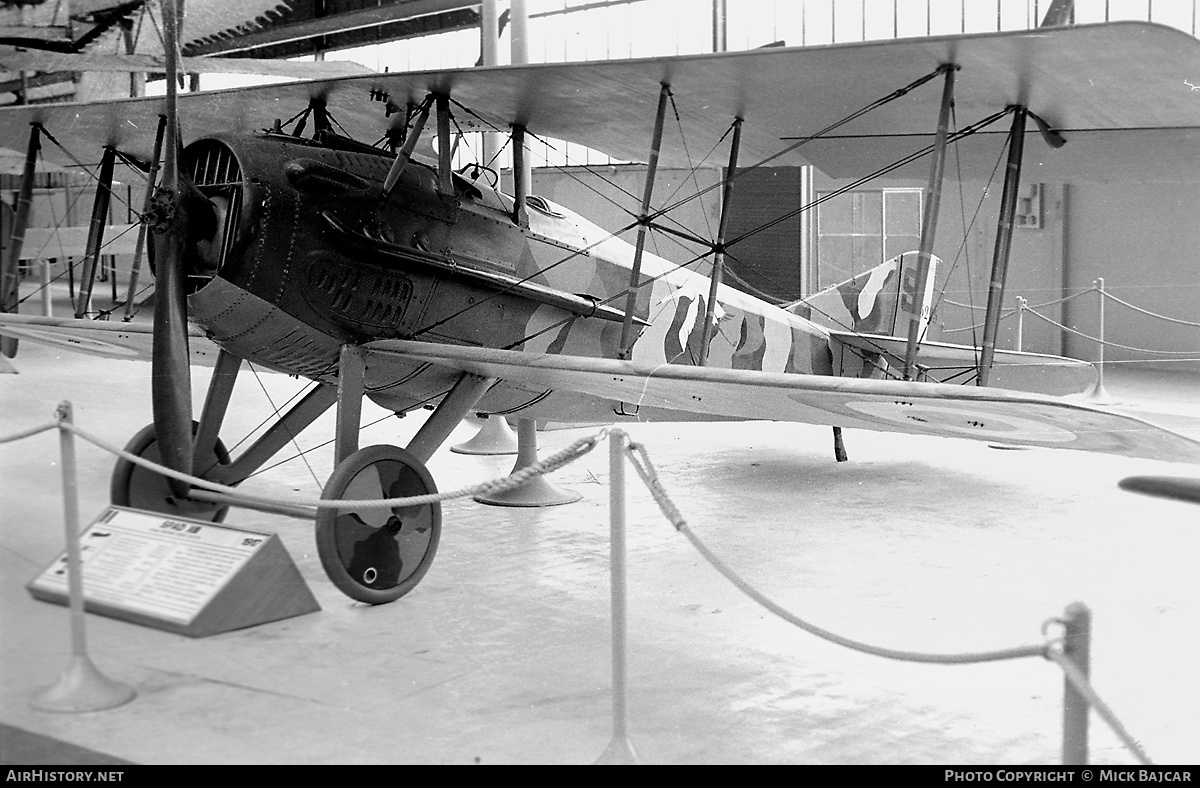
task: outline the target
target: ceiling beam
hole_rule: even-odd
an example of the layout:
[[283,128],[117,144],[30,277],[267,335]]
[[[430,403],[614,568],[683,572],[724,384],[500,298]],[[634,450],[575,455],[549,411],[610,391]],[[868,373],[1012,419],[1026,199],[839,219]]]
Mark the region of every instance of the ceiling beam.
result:
[[378,7],[343,12],[298,22],[277,24],[265,29],[246,34],[189,44],[183,53],[190,56],[203,55],[229,54],[306,41],[315,38],[375,28],[420,17],[436,15],[480,6],[480,0],[398,0]]

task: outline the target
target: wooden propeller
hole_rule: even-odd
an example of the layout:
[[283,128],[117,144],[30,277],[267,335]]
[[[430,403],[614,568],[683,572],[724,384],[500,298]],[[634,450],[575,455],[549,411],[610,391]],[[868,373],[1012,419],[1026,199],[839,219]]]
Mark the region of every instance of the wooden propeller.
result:
[[[152,398],[153,418],[162,465],[189,475],[192,471],[192,406],[184,273],[184,243],[188,235],[188,217],[181,198],[179,170],[179,137],[176,75],[178,67],[178,18],[176,0],[162,0],[162,10],[166,56],[166,125],[162,179],[156,202],[160,219],[153,236],[156,262],[152,375]],[[186,496],[189,484],[170,479],[172,493]]]

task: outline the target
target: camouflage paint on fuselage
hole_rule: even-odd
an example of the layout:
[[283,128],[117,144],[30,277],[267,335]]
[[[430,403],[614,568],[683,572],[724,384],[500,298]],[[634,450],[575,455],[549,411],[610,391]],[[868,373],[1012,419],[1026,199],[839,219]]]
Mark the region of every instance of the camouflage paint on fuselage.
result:
[[[486,184],[453,177],[454,194],[442,193],[434,167],[413,160],[388,198],[381,191],[391,158],[359,149],[339,150],[281,135],[252,136],[224,135],[197,143],[191,158],[197,162],[231,155],[240,165],[242,207],[228,254],[215,278],[189,297],[193,317],[223,348],[270,368],[335,384],[340,346],[380,339],[403,338],[552,354],[615,358],[620,354],[621,324],[635,248],[568,209],[537,197],[529,199],[528,226],[518,226],[512,219],[512,199]],[[829,374],[828,332],[811,322],[725,285],[718,287],[715,308],[707,309],[710,279],[648,252],[644,253],[634,315],[641,321],[631,360],[641,366],[698,364],[706,314],[712,313],[708,366],[780,372]],[[386,379],[374,380],[369,369],[367,393],[382,405],[401,412],[439,398],[455,380],[453,371],[414,364],[411,368],[389,369]],[[499,409],[525,407],[541,394],[501,383],[484,398]],[[607,317],[597,316],[591,305],[607,305]],[[572,412],[595,412],[590,404]]]
[[[725,285],[719,285],[713,315],[715,324],[710,339],[708,366],[808,374],[829,374],[828,333],[812,322]],[[636,316],[649,321],[634,345],[632,360],[642,364],[698,364],[710,279],[646,251],[642,255],[642,286],[638,293]],[[537,264],[546,274],[536,280],[568,292],[585,292],[623,308],[635,251],[634,245],[613,236],[567,208],[544,202],[557,216],[530,210],[530,230],[566,245],[589,249],[589,255],[563,261],[571,252],[542,245],[534,250]]]

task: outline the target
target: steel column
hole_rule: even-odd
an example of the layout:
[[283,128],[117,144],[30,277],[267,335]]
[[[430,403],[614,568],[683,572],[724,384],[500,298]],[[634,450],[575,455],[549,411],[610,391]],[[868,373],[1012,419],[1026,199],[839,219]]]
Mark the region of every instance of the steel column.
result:
[[718,289],[722,283],[725,254],[724,246],[729,218],[729,211],[738,159],[743,118],[735,118],[728,166],[722,191],[721,213],[716,241],[713,267],[711,275],[702,331],[702,338],[698,366],[706,366],[708,358],[710,341],[715,328],[714,321]]
[[632,354],[632,325],[640,282],[641,266],[649,220],[650,207],[660,152],[667,101],[670,95],[670,89],[666,83],[662,83],[659,98],[642,200],[633,265],[630,275],[619,353],[621,358],[628,359]]
[[[35,123],[31,125],[23,171],[10,238],[6,239],[6,252],[0,277],[0,312],[17,312],[19,307],[19,266],[31,207],[33,183],[36,175],[36,162],[40,146],[40,125]],[[0,352],[7,357],[15,357],[18,346],[18,339],[4,336],[0,341]]]
[[511,64],[517,65],[529,63],[528,52],[528,29],[529,17],[527,0],[511,0],[510,5]]
[[124,322],[128,322],[132,319],[137,286],[141,264],[147,241],[147,227],[145,219],[152,207],[159,169],[166,126],[166,115],[160,115],[147,179],[146,190],[133,260],[132,264],[124,318]]
[[1009,137],[1009,151],[993,258],[993,262],[978,373],[978,386],[987,387],[994,356],[994,351],[1004,293],[1020,179],[1027,112],[1024,107],[1016,107]]
[[[483,66],[493,66],[499,63],[499,17],[498,0],[483,0],[481,11],[481,57]],[[482,132],[482,159],[484,165],[498,170],[499,166],[495,162],[500,149],[499,136],[496,132]]]
[[727,49],[727,0],[713,0],[712,18],[713,32],[713,52],[725,52]]
[[[923,319],[924,294],[926,290],[939,210],[950,116],[953,101],[956,66],[950,63],[946,68],[944,86],[934,147],[934,155],[928,184],[921,231],[921,239],[917,272],[911,288],[911,304],[905,360],[904,380],[913,380]],[[901,282],[901,307],[903,307],[903,295],[908,288]]]

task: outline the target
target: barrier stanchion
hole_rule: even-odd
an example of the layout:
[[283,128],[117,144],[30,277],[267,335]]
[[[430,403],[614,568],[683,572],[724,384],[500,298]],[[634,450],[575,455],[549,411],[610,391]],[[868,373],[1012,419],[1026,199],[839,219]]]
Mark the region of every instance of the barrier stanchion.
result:
[[1098,355],[1098,360],[1096,364],[1097,374],[1097,382],[1087,396],[1088,400],[1096,404],[1113,404],[1114,400],[1109,395],[1104,386],[1105,346],[1105,324],[1104,317],[1105,303],[1104,278],[1098,278],[1094,283],[1094,288],[1098,294],[1098,326],[1099,330]]
[[626,434],[620,430],[611,430],[608,435],[610,447],[610,517],[612,652],[613,732],[610,743],[598,760],[596,764],[634,764],[639,762],[628,733],[627,675],[626,654],[626,577],[625,554],[625,463]]
[[[1088,761],[1088,722],[1089,704],[1087,698],[1078,690],[1070,679],[1064,675],[1063,737],[1062,761],[1064,765],[1086,765]],[[1086,679],[1090,672],[1091,611],[1084,604],[1076,602],[1066,609],[1063,623],[1065,631],[1063,649],[1063,654]]]
[[1047,643],[971,653],[928,653],[886,648],[850,639],[805,621],[767,598],[734,572],[698,539],[661,485],[644,445],[629,442],[626,432],[606,429],[577,441],[545,461],[532,463],[507,477],[449,492],[395,499],[284,501],[246,495],[243,491],[175,472],[102,442],[74,425],[70,403],[64,401],[58,408],[56,421],[0,438],[2,444],[56,428],[60,431],[72,645],[72,658],[58,683],[31,699],[34,709],[59,712],[96,711],[121,705],[137,695],[131,686],[104,677],[87,657],[84,624],[83,574],[80,550],[76,462],[73,438],[75,434],[107,451],[168,476],[177,476],[236,498],[239,503],[265,501],[290,505],[331,506],[359,505],[390,508],[497,492],[517,487],[582,457],[607,436],[610,440],[610,507],[613,736],[597,764],[628,764],[640,762],[629,736],[627,661],[625,460],[626,454],[668,521],[685,537],[717,571],[749,597],[793,625],[824,640],[863,653],[900,661],[941,664],[970,664],[1039,656],[1055,661],[1064,673],[1063,762],[1071,766],[1088,763],[1088,714],[1093,708],[1142,764],[1153,763],[1089,683],[1091,612],[1081,602],[1070,605],[1062,618],[1051,619],[1065,626],[1064,638]]
[[86,712],[102,710],[119,706],[133,699],[137,693],[132,686],[107,678],[95,666],[87,655],[83,590],[83,571],[79,541],[78,493],[73,432],[61,425],[72,423],[72,405],[64,400],[58,407],[57,414],[60,426],[60,439],[67,555],[67,564],[72,650],[71,659],[57,683],[35,695],[31,702],[33,709],[54,712]]
[[1018,351],[1023,351],[1023,334],[1024,312],[1026,308],[1026,298],[1017,295],[1016,300],[1017,305],[1016,310],[1017,317],[1016,334],[1016,345],[1015,349]]
[[51,284],[51,264],[49,259],[43,259],[40,266],[41,270],[42,310],[44,316],[49,317],[53,316],[52,297],[50,286]]

